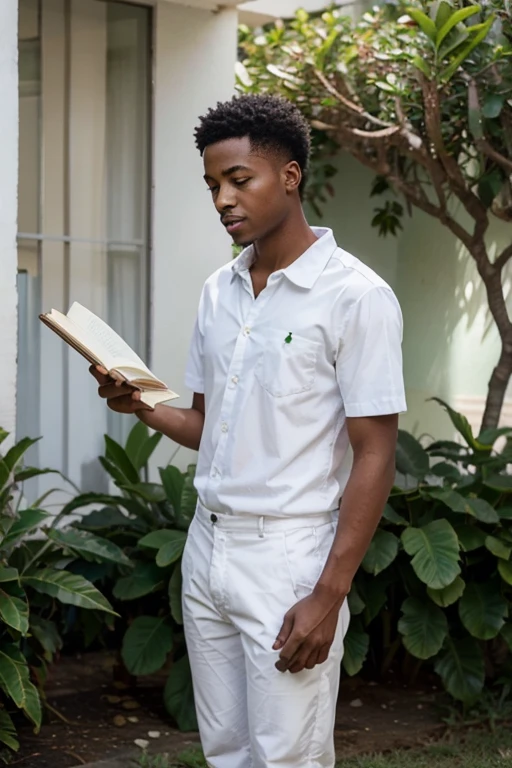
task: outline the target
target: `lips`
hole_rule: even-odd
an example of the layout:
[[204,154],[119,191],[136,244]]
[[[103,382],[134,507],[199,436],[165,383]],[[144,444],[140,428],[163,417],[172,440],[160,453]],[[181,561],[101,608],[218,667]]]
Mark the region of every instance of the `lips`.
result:
[[245,221],[245,218],[231,217],[225,217],[222,221],[228,232],[228,233],[232,234],[236,232],[241,229]]

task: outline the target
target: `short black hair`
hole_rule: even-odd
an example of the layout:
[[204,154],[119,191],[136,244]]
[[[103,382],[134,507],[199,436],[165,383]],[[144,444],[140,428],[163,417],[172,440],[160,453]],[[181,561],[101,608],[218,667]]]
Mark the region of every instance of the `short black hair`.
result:
[[208,146],[228,139],[249,137],[252,147],[285,153],[289,159],[297,162],[302,172],[302,180],[299,191],[302,194],[307,178],[311,149],[310,129],[307,121],[298,108],[286,99],[268,94],[254,95],[247,94],[233,97],[230,101],[219,103],[200,118],[200,123],[195,132],[196,145],[202,155]]

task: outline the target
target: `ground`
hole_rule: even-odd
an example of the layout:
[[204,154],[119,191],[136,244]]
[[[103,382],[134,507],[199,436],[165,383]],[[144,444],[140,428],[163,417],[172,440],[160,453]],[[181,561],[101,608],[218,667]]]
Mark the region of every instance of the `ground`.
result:
[[[133,749],[135,740],[142,739],[150,741],[152,750],[174,755],[198,742],[197,734],[183,734],[172,728],[162,703],[163,678],[157,676],[139,680],[135,689],[125,688],[125,684],[113,682],[114,655],[108,653],[96,653],[62,659],[53,667],[47,687],[47,701],[51,708],[40,734],[36,736],[24,722],[20,729],[21,751],[16,755],[12,764],[27,768],[70,768],[108,757],[120,755]],[[440,736],[445,729],[436,701],[437,692],[431,685],[409,689],[391,682],[384,687],[357,679],[345,681],[342,686],[335,733],[337,752],[340,758],[423,745]]]

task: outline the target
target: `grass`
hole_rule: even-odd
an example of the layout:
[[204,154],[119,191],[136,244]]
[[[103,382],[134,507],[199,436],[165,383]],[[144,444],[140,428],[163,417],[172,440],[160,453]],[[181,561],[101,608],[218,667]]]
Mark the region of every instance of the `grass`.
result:
[[[467,732],[461,736],[452,734],[450,740],[446,740],[421,749],[401,750],[382,756],[363,756],[340,761],[335,768],[503,768],[512,767],[512,729],[505,726],[492,732],[488,730],[477,730]],[[181,754],[174,762],[165,755],[142,755],[139,761],[140,768],[207,768],[202,755],[197,749],[189,749]]]
[[469,732],[459,737],[454,736],[451,743],[447,741],[435,744],[419,750],[404,750],[381,756],[366,756],[344,760],[337,763],[337,768],[434,768],[501,768],[512,767],[512,729],[504,727],[491,732],[487,730]]

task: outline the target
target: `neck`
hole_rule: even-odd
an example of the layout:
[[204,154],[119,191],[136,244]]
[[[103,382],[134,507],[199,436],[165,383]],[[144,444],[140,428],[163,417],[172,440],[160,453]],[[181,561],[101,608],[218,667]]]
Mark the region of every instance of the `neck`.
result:
[[287,267],[296,260],[315,243],[318,239],[307,223],[301,207],[298,211],[289,216],[274,230],[266,236],[256,241],[254,245],[256,258],[254,267],[259,271],[271,273]]

